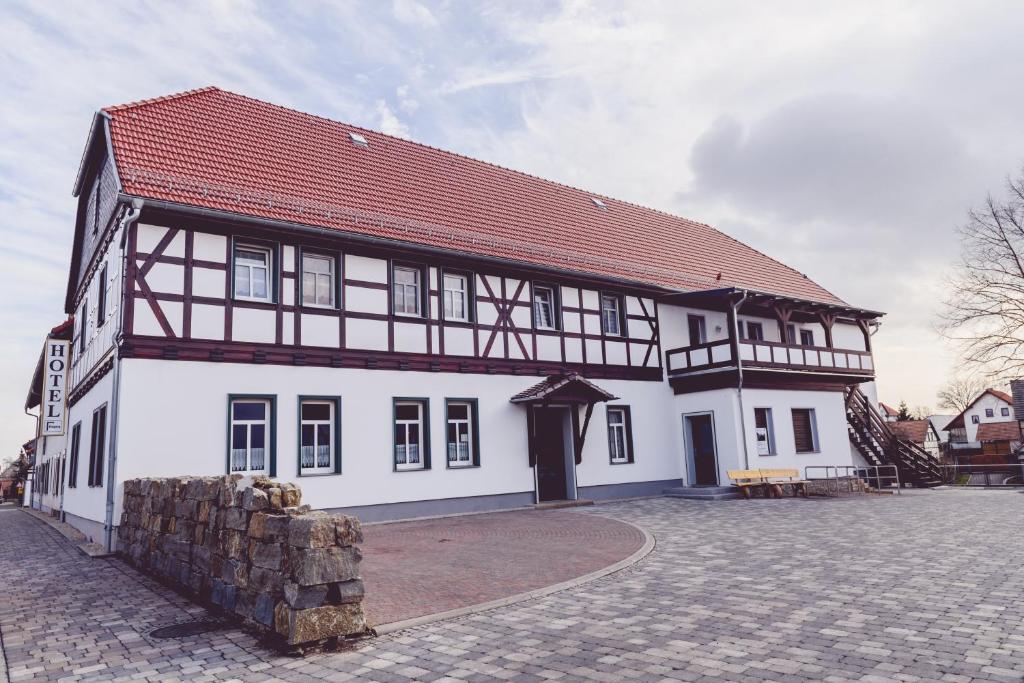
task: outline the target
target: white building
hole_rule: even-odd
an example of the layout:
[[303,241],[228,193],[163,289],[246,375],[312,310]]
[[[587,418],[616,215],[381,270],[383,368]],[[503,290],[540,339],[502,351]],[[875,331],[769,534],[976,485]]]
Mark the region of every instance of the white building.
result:
[[950,433],[949,444],[954,449],[981,449],[981,442],[978,437],[979,426],[983,424],[996,423],[1011,423],[1015,421],[1012,397],[1005,392],[990,388],[983,392],[965,409],[948,423],[946,430]]
[[728,484],[727,469],[859,464],[848,436],[844,389],[860,385],[875,403],[870,331],[881,314],[849,305],[801,274],[705,225],[421,145],[210,88],[103,110],[95,118],[75,187],[80,203],[66,304],[75,321],[69,402],[71,441],[62,503],[67,520],[107,544],[120,513],[121,482],[132,477],[258,473],[300,482],[306,503],[374,519],[500,508],[551,500],[654,495],[672,486]]

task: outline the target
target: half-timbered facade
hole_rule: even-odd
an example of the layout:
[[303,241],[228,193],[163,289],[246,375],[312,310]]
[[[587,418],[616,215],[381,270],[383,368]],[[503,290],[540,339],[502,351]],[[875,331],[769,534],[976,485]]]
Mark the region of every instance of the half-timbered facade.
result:
[[300,480],[306,501],[320,508],[344,508],[370,519],[511,507],[552,500],[650,495],[677,485],[725,484],[727,468],[850,464],[858,459],[847,437],[843,388],[874,380],[870,335],[880,314],[852,307],[800,274],[706,226],[394,138],[269,105],[213,88],[100,111],[96,116],[75,188],[80,202],[66,306],[74,321],[68,428],[79,434],[66,459],[77,462],[76,477],[66,476],[62,507],[69,522],[109,544],[120,501],[119,482],[134,477],[237,472]]

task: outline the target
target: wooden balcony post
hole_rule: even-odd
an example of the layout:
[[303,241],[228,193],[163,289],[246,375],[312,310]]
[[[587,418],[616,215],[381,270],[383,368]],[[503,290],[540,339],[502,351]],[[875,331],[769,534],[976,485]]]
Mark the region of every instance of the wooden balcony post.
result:
[[[779,338],[781,343],[785,344],[789,344],[792,342],[788,339],[786,329],[791,319],[793,311],[790,307],[779,304],[774,304],[773,308],[777,321],[779,332]],[[792,343],[796,342],[794,339]]]
[[832,330],[837,315],[824,312],[818,312],[818,319],[824,330],[825,342],[826,347],[830,349],[834,349]]
[[871,344],[870,321],[859,317],[856,322],[862,333],[864,339],[865,349],[868,353],[872,352]]

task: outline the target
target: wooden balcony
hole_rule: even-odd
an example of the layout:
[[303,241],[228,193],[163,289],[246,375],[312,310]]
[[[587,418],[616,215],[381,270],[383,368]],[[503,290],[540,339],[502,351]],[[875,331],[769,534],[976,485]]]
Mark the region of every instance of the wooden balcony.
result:
[[[863,351],[800,345],[758,340],[739,340],[735,347],[729,338],[697,345],[672,349],[665,352],[667,374],[674,388],[692,391],[719,387],[734,386],[738,379],[740,364],[743,368],[745,386],[770,388],[813,383],[838,387],[871,380],[874,376],[872,353]],[[739,357],[739,365],[734,357],[737,352]]]

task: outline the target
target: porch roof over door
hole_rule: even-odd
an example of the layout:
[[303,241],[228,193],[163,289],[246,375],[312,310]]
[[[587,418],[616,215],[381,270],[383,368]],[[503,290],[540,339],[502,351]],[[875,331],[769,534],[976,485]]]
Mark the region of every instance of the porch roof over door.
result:
[[545,403],[554,402],[576,404],[588,404],[616,400],[616,396],[605,390],[576,373],[549,375],[545,380],[511,397],[510,402],[520,404]]

